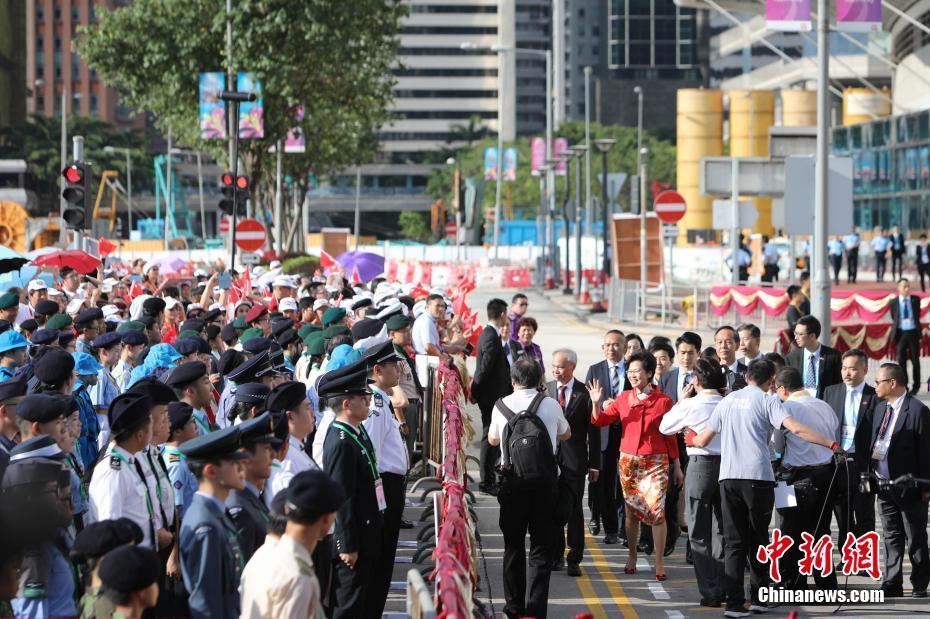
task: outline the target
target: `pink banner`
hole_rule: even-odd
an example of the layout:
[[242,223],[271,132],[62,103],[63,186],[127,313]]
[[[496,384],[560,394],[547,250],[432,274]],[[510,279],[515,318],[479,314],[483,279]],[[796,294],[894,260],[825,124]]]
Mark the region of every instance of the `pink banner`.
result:
[[836,0],[836,27],[839,31],[863,33],[880,32],[882,28],[882,7],[881,0]]
[[766,26],[768,30],[785,31],[808,31],[812,30],[811,19],[811,7],[810,0],[766,0]]
[[546,143],[544,138],[538,137],[533,137],[531,141],[531,174],[534,176],[539,176],[541,169],[546,165]]
[[[569,144],[567,138],[555,138],[553,141],[552,154],[552,159],[558,159],[562,152],[568,150]],[[567,162],[559,162],[555,168],[555,173],[564,176],[567,172]]]

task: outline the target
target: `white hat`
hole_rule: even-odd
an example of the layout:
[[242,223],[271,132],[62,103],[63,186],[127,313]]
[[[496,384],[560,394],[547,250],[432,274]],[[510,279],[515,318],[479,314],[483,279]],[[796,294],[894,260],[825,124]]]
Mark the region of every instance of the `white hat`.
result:
[[324,307],[331,307],[330,301],[326,299],[318,299],[314,302],[312,310],[315,312]]
[[287,276],[277,276],[272,282],[272,287],[285,287],[295,289],[298,287],[291,278]]
[[101,283],[101,292],[105,293],[109,293],[115,286],[119,285],[119,280],[112,278],[105,278]]
[[130,305],[130,318],[133,320],[137,320],[141,317],[145,300],[152,298],[152,295],[145,294],[137,296],[133,299]]
[[190,303],[186,309],[188,313],[192,310],[197,309],[203,309],[203,305],[199,303]]
[[27,291],[30,293],[36,291],[47,290],[48,288],[47,284],[43,280],[39,279],[33,279],[28,283],[27,287]]
[[255,277],[259,277],[265,274],[266,270],[262,267],[260,266],[256,266],[252,271],[252,275]]
[[64,296],[64,292],[58,289],[49,287],[51,288],[47,288],[47,292],[49,297],[58,296]]
[[209,312],[215,309],[225,310],[225,306],[222,304],[217,302],[212,304],[207,308]]
[[241,299],[235,304],[234,309],[234,313],[240,306],[244,305],[248,305],[251,308],[253,304],[250,300],[246,299]]
[[281,267],[281,262],[278,260],[272,260],[269,265],[269,269],[272,270],[276,269]]
[[354,305],[355,299],[353,298],[345,298],[340,301],[338,306],[347,310],[351,310],[353,303]]
[[414,305],[412,309],[413,314],[415,318],[419,317],[420,315],[424,313],[427,305],[425,300],[421,300]]
[[114,317],[120,318],[120,308],[115,305],[109,304],[110,305],[105,305],[101,308],[105,320],[108,320]]
[[199,269],[195,269],[194,274],[195,277],[208,277],[208,274],[206,270],[201,268],[197,268]]
[[67,304],[66,309],[66,314],[77,314],[83,308],[85,304],[84,299],[80,298],[74,298]]
[[278,304],[279,311],[298,311],[298,305],[297,300],[292,297],[287,297],[280,300]]
[[146,262],[143,268],[143,274],[148,274],[151,269],[154,268],[158,268],[159,266],[157,263],[153,262]]
[[170,310],[174,308],[182,305],[178,299],[171,297],[166,297],[165,300],[167,310]]
[[380,320],[384,321],[388,317],[396,313],[408,315],[408,307],[398,301],[395,303],[389,304],[380,309],[376,316]]

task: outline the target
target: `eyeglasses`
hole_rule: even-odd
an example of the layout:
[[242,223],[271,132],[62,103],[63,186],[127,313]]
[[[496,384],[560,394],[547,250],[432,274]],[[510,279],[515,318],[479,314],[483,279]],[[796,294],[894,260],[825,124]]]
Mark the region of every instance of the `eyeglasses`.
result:
[[895,379],[876,379],[875,382],[876,385],[879,384],[886,382],[890,382]]
[[804,337],[808,335],[810,335],[810,333],[804,332],[799,332],[795,331],[794,333],[795,337]]
[[619,348],[623,345],[620,343],[604,343],[603,345],[602,343],[602,348]]

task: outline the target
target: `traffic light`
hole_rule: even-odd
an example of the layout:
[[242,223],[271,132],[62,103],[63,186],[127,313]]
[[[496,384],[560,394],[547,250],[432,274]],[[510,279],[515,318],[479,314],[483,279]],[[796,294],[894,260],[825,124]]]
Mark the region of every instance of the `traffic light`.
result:
[[[250,179],[246,176],[241,176],[235,177],[229,172],[225,172],[221,178],[221,190],[223,197],[219,204],[220,211],[230,216],[235,210],[238,215],[244,215],[246,211],[246,204],[250,196]],[[234,209],[234,201],[238,207]]]
[[73,162],[63,169],[62,176],[64,180],[61,196],[65,202],[62,217],[69,229],[82,230],[88,227],[92,218],[92,211],[91,172],[89,164],[82,162]]

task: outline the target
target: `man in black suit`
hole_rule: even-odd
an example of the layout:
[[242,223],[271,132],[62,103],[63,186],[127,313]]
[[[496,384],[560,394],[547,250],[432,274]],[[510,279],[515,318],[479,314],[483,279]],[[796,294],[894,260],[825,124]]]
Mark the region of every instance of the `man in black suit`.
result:
[[905,236],[901,234],[898,226],[894,225],[891,230],[891,234],[888,237],[891,243],[892,269],[892,277],[903,277],[903,258],[906,252]]
[[[618,495],[618,478],[617,461],[620,439],[620,426],[619,422],[607,427],[599,429],[602,460],[602,468],[598,479],[589,481],[589,506],[591,513],[589,529],[594,536],[600,532],[602,520],[605,534],[604,544],[615,544],[619,542]],[[603,399],[597,404],[602,405],[604,401],[615,398],[623,391],[631,388],[627,379],[624,358],[626,350],[625,334],[618,330],[611,330],[606,333],[601,348],[606,359],[589,367],[585,380],[586,385],[596,379],[605,387]]]
[[930,278],[930,247],[928,247],[928,238],[927,234],[920,234],[918,245],[915,248],[915,259],[922,292],[926,292],[925,277]]
[[893,325],[892,338],[897,350],[897,362],[906,372],[907,360],[911,361],[912,369],[911,394],[916,394],[920,386],[920,336],[921,332],[920,319],[920,297],[910,294],[910,284],[906,278],[901,278],[897,284],[898,295],[890,304],[890,309]]
[[910,579],[913,588],[912,597],[927,597],[927,587],[930,580],[930,562],[927,533],[929,490],[923,488],[893,485],[889,486],[873,482],[892,480],[909,473],[918,478],[930,478],[930,409],[907,392],[907,374],[899,364],[883,363],[877,373],[875,383],[878,398],[864,421],[870,431],[862,434],[856,447],[857,466],[870,467],[873,477],[872,490],[877,491],[879,508],[884,533],[883,537],[886,559],[882,589],[887,597],[901,597],[903,593],[903,559],[906,548],[912,568]]
[[747,386],[744,377],[748,367],[736,358],[738,346],[738,337],[735,329],[728,325],[723,325],[716,330],[714,336],[714,344],[717,355],[727,377],[727,394]]
[[557,457],[560,472],[559,481],[559,520],[567,525],[568,556],[564,557],[566,544],[565,531],[560,529],[556,540],[554,569],[560,569],[563,560],[567,560],[567,575],[574,577],[582,575],[579,566],[584,554],[584,526],[582,502],[586,477],[596,482],[601,468],[600,429],[591,423],[592,410],[590,397],[584,383],[574,378],[578,355],[571,349],[559,349],[554,352],[551,364],[551,370],[554,380],[547,384],[549,395],[560,404],[571,431],[571,439],[559,443]]
[[848,456],[846,462],[837,469],[836,487],[840,490],[837,501],[833,508],[838,524],[837,546],[841,548],[849,531],[858,536],[875,529],[874,499],[870,494],[859,492],[859,472],[868,472],[868,469],[859,469],[855,458],[857,439],[861,433],[868,434],[870,427],[864,420],[877,398],[874,388],[864,382],[868,369],[868,360],[864,352],[858,349],[852,349],[843,354],[841,371],[843,383],[826,387],[823,399],[836,412],[839,422],[835,438]]
[[818,398],[823,399],[824,390],[828,387],[842,382],[841,371],[841,355],[836,349],[820,343],[819,338],[821,334],[821,324],[813,315],[806,315],[799,319],[794,330],[795,342],[798,346],[790,352],[787,358],[788,366],[796,368],[801,372],[805,388]]
[[471,399],[478,405],[481,412],[483,430],[480,453],[480,464],[482,479],[478,489],[483,492],[496,495],[497,487],[495,467],[501,451],[487,442],[488,432],[495,401],[513,392],[510,377],[510,361],[503,345],[503,338],[509,337],[501,333],[508,324],[506,301],[494,298],[487,305],[488,323],[483,330],[479,338],[477,349],[476,368],[471,387]]

